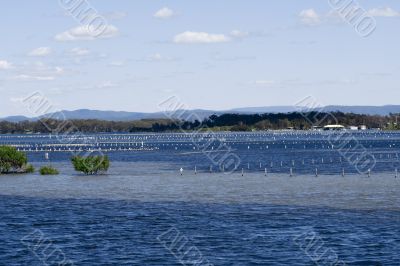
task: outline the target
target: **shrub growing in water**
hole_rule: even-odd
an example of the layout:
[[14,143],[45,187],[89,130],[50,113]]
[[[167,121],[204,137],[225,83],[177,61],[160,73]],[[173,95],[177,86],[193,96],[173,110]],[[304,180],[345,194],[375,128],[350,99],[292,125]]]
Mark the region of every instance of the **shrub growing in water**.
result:
[[27,173],[34,173],[35,172],[35,168],[30,164],[27,164],[25,167],[25,168],[24,172]]
[[19,151],[18,152],[16,148],[8,146],[0,146],[0,174],[15,173],[29,173],[34,172],[34,169],[32,165],[27,164],[27,158],[25,153]]
[[56,169],[50,166],[44,166],[42,167],[41,167],[39,171],[41,175],[58,175],[59,173],[60,172]]
[[87,156],[89,157],[74,156],[71,160],[73,164],[75,170],[78,171],[82,172],[88,175],[94,175],[99,173],[100,172],[106,172],[108,169],[110,164],[109,161],[108,156]]

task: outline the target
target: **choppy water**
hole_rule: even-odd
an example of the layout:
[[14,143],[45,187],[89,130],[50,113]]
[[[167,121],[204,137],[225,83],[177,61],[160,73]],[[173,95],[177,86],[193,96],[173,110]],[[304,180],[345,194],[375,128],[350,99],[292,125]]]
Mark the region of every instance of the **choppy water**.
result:
[[[396,133],[366,133],[357,135],[357,139],[378,157],[370,178],[351,169],[352,165],[338,158],[343,157],[337,150],[330,148],[325,135],[283,134],[254,135],[242,133],[238,136],[227,134],[225,142],[230,140],[241,160],[239,170],[229,174],[216,167],[209,173],[210,160],[203,154],[186,152],[194,150],[189,140],[175,135],[149,135],[143,146],[158,148],[153,150],[107,151],[113,162],[108,174],[94,177],[80,175],[74,172],[69,162],[70,152],[50,152],[51,163],[61,171],[59,176],[41,176],[37,174],[0,176],[0,265],[54,265],[63,260],[79,265],[202,265],[209,263],[216,265],[332,265],[339,261],[348,265],[400,265],[400,178],[395,178],[394,170],[397,166],[398,137]],[[15,136],[0,136],[0,142],[29,144],[38,141],[38,137],[16,139]],[[29,157],[35,166],[46,164],[42,151],[29,152]],[[165,138],[174,138],[174,145],[169,145]],[[317,178],[313,172],[317,164],[320,173]],[[289,168],[294,168],[293,177],[289,177]],[[344,178],[340,173],[342,168],[347,169]],[[181,166],[184,170],[182,177],[178,170]],[[108,140],[116,136],[102,136]],[[194,174],[194,164],[199,170]],[[264,171],[265,165],[268,169],[266,177]],[[245,168],[243,177],[240,168]],[[326,160],[317,162],[318,157]]]

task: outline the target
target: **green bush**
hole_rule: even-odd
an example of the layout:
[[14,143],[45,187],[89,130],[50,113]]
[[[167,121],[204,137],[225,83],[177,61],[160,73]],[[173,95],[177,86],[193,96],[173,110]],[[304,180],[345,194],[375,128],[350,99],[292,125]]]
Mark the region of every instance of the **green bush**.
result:
[[60,172],[56,169],[50,166],[44,166],[42,167],[41,167],[39,171],[41,175],[58,175],[59,173]]
[[35,168],[30,164],[28,164],[23,167],[24,168],[24,172],[27,173],[33,173],[35,172]]
[[30,165],[27,164],[27,158],[25,153],[19,151],[18,152],[16,148],[8,146],[0,146],[0,173],[4,174],[11,173],[25,173],[29,172],[33,170],[34,172],[34,168]]
[[108,156],[90,156],[84,157],[78,156],[74,156],[71,160],[76,171],[82,172],[88,175],[94,175],[99,173],[100,172],[106,172],[108,169],[110,165],[109,161]]

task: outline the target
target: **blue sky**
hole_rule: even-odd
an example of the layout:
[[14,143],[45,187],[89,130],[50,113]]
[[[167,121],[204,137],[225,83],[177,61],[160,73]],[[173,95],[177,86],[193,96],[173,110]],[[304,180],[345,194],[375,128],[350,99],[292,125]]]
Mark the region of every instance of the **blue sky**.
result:
[[[159,111],[158,104],[172,95],[179,97],[185,105],[192,109],[196,108],[221,110],[239,107],[260,106],[293,105],[307,96],[312,96],[322,104],[361,105],[399,104],[400,64],[399,55],[400,1],[346,1],[363,9],[363,16],[373,19],[376,23],[375,31],[364,37],[355,28],[358,24],[344,21],[342,14],[331,5],[334,0],[238,1],[192,1],[68,0],[52,1],[48,0],[28,1],[17,0],[2,3],[0,31],[0,117],[11,115],[33,115],[20,101],[37,91],[48,98],[56,109],[74,110],[80,108],[150,112]],[[99,16],[107,21],[104,34],[96,38],[88,34],[85,24],[68,11],[62,2],[81,2],[94,8]]]

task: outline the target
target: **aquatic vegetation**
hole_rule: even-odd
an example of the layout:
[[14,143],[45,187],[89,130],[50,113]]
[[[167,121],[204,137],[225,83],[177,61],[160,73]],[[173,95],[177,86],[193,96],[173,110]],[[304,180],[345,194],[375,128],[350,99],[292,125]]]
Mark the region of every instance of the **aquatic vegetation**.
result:
[[0,146],[0,173],[2,174],[15,173],[29,173],[34,172],[34,167],[31,165],[27,163],[27,159],[26,154],[17,150],[16,148],[8,146]]
[[59,173],[59,171],[51,166],[44,166],[40,168],[39,173],[42,175],[58,175]]
[[35,170],[34,166],[30,164],[26,164],[26,166],[24,168],[25,171],[23,172],[28,173],[34,173],[35,171]]
[[71,160],[75,170],[83,173],[89,175],[95,175],[99,173],[103,173],[107,171],[110,165],[109,159],[106,155],[104,156],[89,156],[85,157],[79,156],[74,156]]

